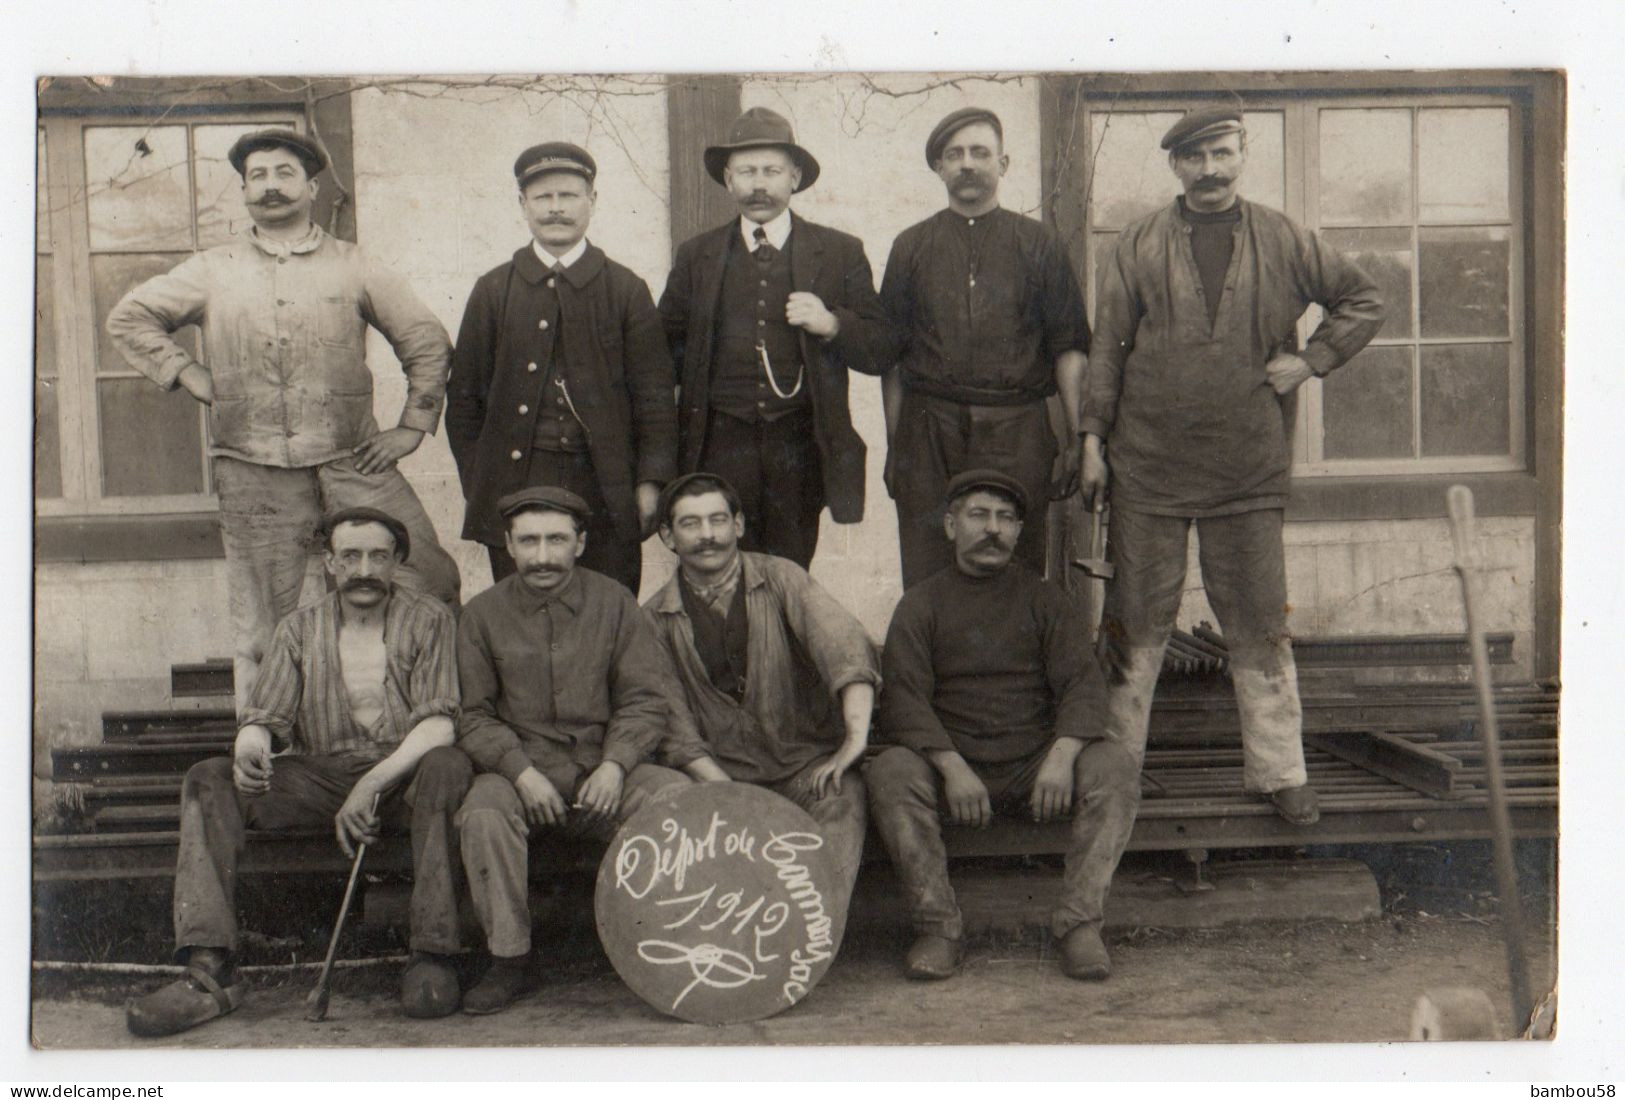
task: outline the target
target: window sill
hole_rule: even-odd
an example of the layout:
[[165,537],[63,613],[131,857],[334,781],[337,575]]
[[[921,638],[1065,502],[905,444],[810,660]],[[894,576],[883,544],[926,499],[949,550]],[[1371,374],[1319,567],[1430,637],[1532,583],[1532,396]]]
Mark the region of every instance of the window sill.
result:
[[1289,521],[1331,521],[1442,518],[1446,515],[1445,494],[1450,485],[1465,484],[1473,493],[1477,516],[1535,516],[1538,493],[1537,478],[1530,472],[1484,474],[1433,474],[1404,477],[1299,477],[1293,481],[1285,518]]
[[37,517],[35,524],[35,561],[73,563],[207,559],[223,558],[218,514],[211,513],[59,517]]

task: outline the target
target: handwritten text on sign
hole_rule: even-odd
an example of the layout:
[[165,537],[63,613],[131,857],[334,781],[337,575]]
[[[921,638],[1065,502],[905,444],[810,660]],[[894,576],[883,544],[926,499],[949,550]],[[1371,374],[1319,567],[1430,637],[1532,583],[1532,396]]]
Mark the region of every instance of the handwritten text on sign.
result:
[[709,784],[689,788],[636,814],[616,835],[600,872],[598,918],[601,936],[623,979],[657,1009],[682,1018],[710,1022],[759,1019],[794,1004],[807,994],[834,956],[841,917],[826,904],[833,875],[816,825],[798,808],[771,792],[741,784]]

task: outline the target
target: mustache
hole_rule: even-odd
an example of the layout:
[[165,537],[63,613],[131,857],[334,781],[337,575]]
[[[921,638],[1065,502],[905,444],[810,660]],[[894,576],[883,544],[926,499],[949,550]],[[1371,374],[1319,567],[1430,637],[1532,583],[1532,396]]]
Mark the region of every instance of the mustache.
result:
[[972,552],[988,549],[999,549],[1004,550],[1011,549],[1012,545],[997,535],[988,535],[978,542],[972,548]]
[[697,544],[693,548],[693,553],[700,553],[714,551],[722,549],[722,544],[715,540],[709,539]]
[[567,570],[555,566],[538,564],[524,567],[521,572],[528,575],[563,574]]
[[370,591],[387,592],[388,588],[384,583],[374,578],[353,578],[343,583],[340,587],[340,591],[345,592]]
[[259,206],[284,205],[291,203],[293,198],[275,190],[266,192],[251,204]]
[[1229,177],[1215,176],[1204,176],[1195,181],[1195,188],[1218,187],[1227,186],[1231,181]]
[[560,215],[561,216],[552,216],[542,219],[540,224],[545,225],[554,225],[573,226],[576,224],[574,220],[568,217]]

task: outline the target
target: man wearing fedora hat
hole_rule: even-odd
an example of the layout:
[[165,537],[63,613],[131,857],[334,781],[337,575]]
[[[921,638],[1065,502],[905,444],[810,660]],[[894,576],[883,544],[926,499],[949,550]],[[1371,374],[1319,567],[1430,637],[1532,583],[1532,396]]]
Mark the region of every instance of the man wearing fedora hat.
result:
[[607,840],[619,823],[664,789],[689,783],[686,776],[645,759],[667,733],[667,658],[627,588],[580,564],[591,516],[584,498],[560,486],[523,488],[495,502],[516,571],[470,600],[458,625],[457,657],[462,703],[457,745],[473,762],[477,775],[455,819],[472,899],[492,957],[492,966],[461,1002],[465,1013],[493,1014],[535,987],[538,977],[528,901],[528,857],[531,841],[552,842],[569,833]]
[[[947,189],[948,207],[899,234],[888,258],[881,295],[900,344],[896,367],[885,376],[889,444],[886,481],[897,508],[904,587],[910,587],[952,563],[941,534],[944,490],[952,476],[968,468],[995,467],[1021,482],[1034,504],[1016,554],[1039,574],[1046,568],[1046,504],[1075,492],[1081,447],[1077,430],[1083,372],[1089,339],[1083,301],[1065,244],[1042,223],[999,206],[998,188],[1009,162],[998,115],[979,107],[954,110],[932,129],[924,155]],[[1049,407],[1058,393],[1060,409]]]
[[[1183,591],[1190,526],[1197,526],[1203,583],[1227,641],[1244,748],[1244,784],[1295,825],[1318,819],[1317,797],[1307,785],[1296,671],[1286,624],[1287,595],[1282,531],[1288,493],[1295,390],[1310,377],[1324,376],[1356,354],[1379,330],[1385,313],[1375,285],[1356,265],[1281,213],[1240,199],[1236,187],[1247,157],[1242,111],[1217,107],[1188,112],[1160,141],[1184,192],[1174,202],[1124,228],[1102,272],[1084,415],[1083,491],[1099,507],[1109,491],[1113,505],[1108,556],[1117,568],[1107,591],[1100,636],[1110,679],[1108,734],[1143,758],[1155,685]],[[1310,303],[1320,304],[1325,314],[1300,351],[1295,330]]]
[[534,239],[476,281],[456,341],[448,393],[447,430],[467,503],[462,536],[487,546],[494,580],[513,573],[497,501],[529,485],[566,487],[583,498],[592,512],[582,563],[638,591],[641,575],[641,542],[651,529],[659,487],[676,473],[675,381],[658,313],[646,283],[585,238],[595,205],[596,161],[585,149],[558,140],[526,148],[513,165],[519,204]]
[[1063,886],[1051,923],[1064,973],[1076,979],[1104,979],[1111,967],[1100,933],[1108,887],[1132,828],[1139,797],[1138,762],[1124,748],[1105,739],[1102,717],[1105,689],[1080,614],[1065,594],[1013,557],[1032,500],[1022,482],[998,470],[979,468],[957,474],[946,488],[943,528],[952,564],[904,592],[890,623],[884,649],[880,727],[895,745],[874,758],[866,773],[872,817],[902,884],[917,938],[906,955],[905,972],[912,979],[943,979],[957,972],[964,923],[949,880],[941,823],[942,810],[958,826],[985,827],[997,813],[1016,815],[1037,822],[1071,819]]
[[[239,709],[243,708],[276,623],[295,608],[321,515],[347,507],[370,506],[396,516],[410,533],[412,551],[397,580],[456,605],[460,579],[419,500],[396,466],[437,425],[444,398],[450,348],[445,330],[400,276],[368,259],[358,245],[332,237],[310,219],[326,156],[310,137],[292,130],[272,129],[244,134],[227,156],[242,178],[243,196],[253,227],[235,240],[199,253],[127,293],[106,318],[107,334],[131,366],[166,390],[180,386],[208,408],[214,490],[219,497],[231,619],[236,637],[234,676]],[[380,431],[373,417],[372,376],[365,362],[365,330],[370,325],[386,336],[407,377],[407,395],[397,426]],[[175,332],[201,323],[205,353],[201,362]]]
[[659,304],[679,381],[679,469],[712,471],[730,481],[741,497],[745,520],[744,547],[786,557],[805,568],[813,557],[825,504],[837,523],[857,523],[864,513],[865,444],[850,422],[847,370],[877,375],[889,359],[889,338],[862,245],[858,239],[790,213],[791,196],[812,186],[821,171],[815,157],[796,143],[789,122],[772,110],[752,107],[735,122],[725,142],[705,149],[703,162],[712,178],[729,190],[741,217],[681,244]]

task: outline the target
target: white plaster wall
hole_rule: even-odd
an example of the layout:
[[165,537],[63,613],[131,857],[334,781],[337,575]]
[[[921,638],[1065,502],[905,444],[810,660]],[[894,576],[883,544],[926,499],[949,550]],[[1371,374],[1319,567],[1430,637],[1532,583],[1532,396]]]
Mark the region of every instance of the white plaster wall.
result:
[[[405,91],[373,88],[355,94],[352,106],[358,237],[364,247],[408,277],[454,339],[474,281],[532,239],[518,206],[512,166],[522,149],[547,140],[569,140],[587,149],[598,163],[597,204],[588,239],[644,278],[657,298],[664,284],[670,257],[666,100],[662,86],[650,82],[538,77],[550,90],[534,91],[472,86]],[[400,465],[422,499],[443,542],[462,570],[464,599],[490,585],[488,559],[482,546],[460,540],[464,501],[443,427]],[[405,397],[405,381],[385,340],[371,333],[368,356],[376,378],[375,407],[381,426],[396,423]],[[663,580],[665,551],[652,539],[644,551],[654,565],[644,586]],[[604,97],[588,94],[589,87],[602,87]]]
[[[992,109],[1002,120],[1010,169],[999,190],[1002,205],[1036,217],[1041,198],[1038,80],[966,79],[951,87],[940,86],[942,75],[907,74],[867,76],[832,74],[749,78],[742,85],[742,106],[767,106],[790,119],[798,141],[818,159],[822,171],[816,185],[795,197],[792,207],[798,214],[862,238],[879,287],[892,240],[903,230],[946,206],[945,188],[924,160],[924,141],[937,121],[952,110],[974,105]],[[854,425],[869,447],[865,519],[857,525],[835,525],[826,511],[812,574],[881,638],[901,590],[895,512],[882,480],[886,447],[879,380],[853,374],[850,399]]]

